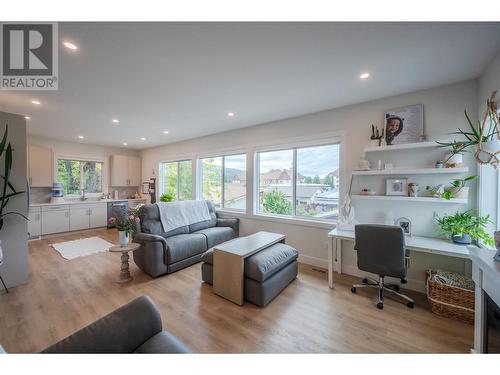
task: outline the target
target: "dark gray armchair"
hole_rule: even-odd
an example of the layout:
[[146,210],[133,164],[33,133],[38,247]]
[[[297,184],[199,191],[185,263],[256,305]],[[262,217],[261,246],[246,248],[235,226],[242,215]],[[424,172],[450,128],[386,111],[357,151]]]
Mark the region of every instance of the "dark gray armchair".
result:
[[174,272],[201,261],[201,255],[208,249],[216,245],[239,236],[239,218],[221,218],[210,201],[206,201],[212,219],[178,228],[165,233],[161,224],[158,206],[154,204],[142,206],[139,215],[142,221],[137,227],[132,241],[142,245],[140,249],[134,251],[133,256],[134,261],[141,270],[153,277]]
[[94,322],[55,344],[45,349],[40,353],[104,353],[108,354],[139,353],[191,353],[190,349],[174,336],[167,332],[162,330],[161,316],[150,297],[143,295]]

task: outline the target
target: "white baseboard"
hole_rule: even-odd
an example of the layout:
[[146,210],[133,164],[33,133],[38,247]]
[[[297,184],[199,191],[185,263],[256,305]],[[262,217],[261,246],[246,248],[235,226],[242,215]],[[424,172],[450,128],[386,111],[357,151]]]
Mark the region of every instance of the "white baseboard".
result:
[[299,253],[298,261],[301,263],[325,269],[328,269],[328,264],[327,260],[319,258],[309,256],[305,255],[300,255]]

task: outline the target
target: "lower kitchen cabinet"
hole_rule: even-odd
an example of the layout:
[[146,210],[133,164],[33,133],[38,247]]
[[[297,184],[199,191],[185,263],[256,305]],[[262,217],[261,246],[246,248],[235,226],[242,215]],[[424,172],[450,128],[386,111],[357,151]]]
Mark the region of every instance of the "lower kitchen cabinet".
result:
[[52,234],[103,227],[107,225],[107,203],[83,203],[81,204],[51,205],[30,208],[30,219],[28,229],[30,237]]
[[41,211],[40,207],[33,207],[29,209],[28,218],[28,232],[29,238],[36,238],[40,236],[42,232],[41,223]]
[[53,205],[49,206],[43,206],[41,211],[41,229],[42,235],[58,233],[67,232],[70,230],[69,209],[69,205]]

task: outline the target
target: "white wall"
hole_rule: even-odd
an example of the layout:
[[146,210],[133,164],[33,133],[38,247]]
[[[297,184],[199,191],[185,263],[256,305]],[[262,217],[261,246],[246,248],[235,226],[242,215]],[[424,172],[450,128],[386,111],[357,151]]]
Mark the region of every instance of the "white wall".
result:
[[64,156],[78,158],[92,159],[104,161],[103,172],[103,192],[107,192],[108,188],[110,185],[110,169],[109,167],[110,161],[109,157],[114,154],[134,156],[139,156],[139,152],[136,150],[130,150],[122,148],[117,148],[87,144],[83,142],[67,142],[35,136],[29,135],[26,143],[45,147],[52,148],[54,155],[54,179],[57,175],[57,159]]
[[[159,161],[180,159],[232,149],[252,151],[253,147],[276,143],[280,143],[281,139],[312,137],[321,138],[323,134],[341,131],[345,136],[343,164],[345,168],[342,184],[344,192],[351,171],[357,167],[358,160],[363,154],[363,148],[369,143],[370,127],[372,123],[381,126],[385,110],[420,103],[424,105],[424,123],[426,135],[431,139],[445,137],[458,126],[465,123],[463,111],[466,107],[473,118],[477,116],[477,80],[471,80],[441,87],[344,107],[331,110],[198,138],[142,151],[143,163],[143,180],[149,179],[152,168],[157,174]],[[241,224],[241,234],[245,235],[260,230],[274,231],[284,233],[287,237],[287,242],[299,250],[301,261],[326,268],[327,264],[327,227],[306,225],[288,224],[259,219],[250,214],[242,217]],[[434,230],[433,213],[442,214],[460,208],[440,205],[422,205],[415,207],[413,203],[395,205],[370,203],[356,208],[359,217],[369,221],[377,219],[387,209],[393,210],[395,216],[411,216],[415,220],[414,229],[415,234],[432,236]],[[469,269],[469,262],[440,256],[419,254],[414,257],[409,273],[409,287],[423,291],[425,276],[424,270],[429,267],[441,267],[451,270],[463,272]],[[431,154],[405,154],[392,161],[396,165],[423,165],[443,158],[444,151],[438,150]],[[343,267],[349,273],[356,273],[356,258],[351,244],[345,244],[343,255]],[[471,174],[475,173],[475,166],[470,157],[465,161],[471,169]],[[383,156],[384,161],[389,161],[389,156]],[[476,206],[473,198],[470,207]]]
[[[499,206],[499,171],[490,166],[486,165],[480,167],[481,182],[480,186],[479,203],[479,212],[483,215],[489,214],[494,223],[489,226],[489,232],[492,233],[498,228],[500,219]],[[498,90],[496,98],[500,101],[500,53],[490,62],[478,80],[478,112],[481,117],[486,109],[486,99],[490,96],[493,91]]]
[[[27,232],[27,221],[22,217],[15,215],[10,215],[5,218],[3,227],[0,234],[4,256],[4,264],[0,268],[0,274],[4,280],[8,287],[13,287],[24,283],[28,281],[29,268],[28,261]],[[0,112],[0,133],[3,137],[6,125],[9,125],[8,141],[11,142],[13,150],[13,161],[10,181],[17,191],[26,191],[27,186],[26,143],[26,121],[23,116],[2,112]],[[4,212],[17,212],[27,216],[27,195],[23,194],[11,198]],[[0,160],[0,174],[4,175],[4,167],[5,153]],[[0,184],[3,188],[3,180]],[[0,284],[0,290],[4,289]]]

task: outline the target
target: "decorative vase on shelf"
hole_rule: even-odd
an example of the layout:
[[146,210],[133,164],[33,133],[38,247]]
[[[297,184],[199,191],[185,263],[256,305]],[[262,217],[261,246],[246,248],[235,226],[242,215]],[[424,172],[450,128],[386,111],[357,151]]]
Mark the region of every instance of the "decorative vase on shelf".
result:
[[370,141],[370,145],[373,147],[378,147],[379,145],[379,140],[377,139],[371,139]]
[[459,153],[454,154],[450,153],[449,153],[445,155],[446,165],[448,167],[458,167],[462,165],[463,163],[463,155]]
[[450,190],[449,190],[452,196],[452,198],[463,199],[467,199],[468,197],[469,191],[469,187],[451,187]]
[[119,231],[119,243],[121,247],[125,247],[128,246],[129,242],[129,234],[125,231]]

